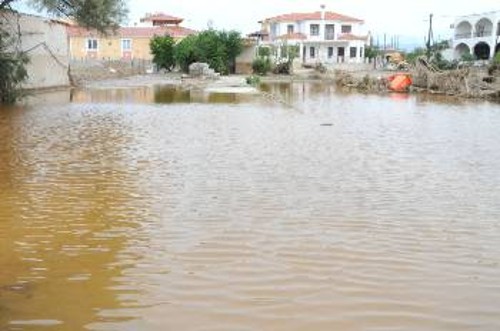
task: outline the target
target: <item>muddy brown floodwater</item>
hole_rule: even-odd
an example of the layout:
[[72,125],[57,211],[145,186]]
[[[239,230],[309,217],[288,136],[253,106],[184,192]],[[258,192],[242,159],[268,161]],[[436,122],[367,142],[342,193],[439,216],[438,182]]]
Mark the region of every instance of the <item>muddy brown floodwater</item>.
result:
[[406,95],[372,96],[336,93],[331,87],[312,83],[262,85],[265,95],[208,94],[165,88],[96,89],[41,95],[29,105],[0,109],[0,330],[146,330],[254,331],[365,330],[500,330],[500,108],[499,104],[463,102]]

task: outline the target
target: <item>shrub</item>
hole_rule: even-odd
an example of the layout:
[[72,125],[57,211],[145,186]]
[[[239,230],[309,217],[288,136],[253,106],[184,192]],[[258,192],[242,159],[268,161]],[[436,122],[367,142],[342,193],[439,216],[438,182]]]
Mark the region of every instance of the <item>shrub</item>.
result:
[[278,74],[282,74],[287,75],[291,74],[292,68],[292,61],[287,61],[285,62],[277,63],[273,70],[273,73]]
[[271,49],[268,47],[259,47],[257,52],[259,57],[269,57],[271,54]]
[[500,51],[498,51],[495,56],[494,61],[495,63],[500,65]]
[[271,69],[271,62],[269,58],[259,57],[254,60],[252,64],[252,68],[254,73],[262,76],[267,74]]
[[168,35],[163,36],[155,36],[151,39],[150,43],[150,47],[153,58],[153,63],[155,63],[158,69],[165,69],[171,71],[175,64],[175,59],[174,52],[175,42],[173,38]]
[[463,62],[471,62],[475,61],[475,56],[469,53],[466,53],[462,55],[460,59]]
[[249,85],[255,86],[259,84],[260,84],[260,78],[259,76],[251,75],[253,76],[246,77],[246,83]]

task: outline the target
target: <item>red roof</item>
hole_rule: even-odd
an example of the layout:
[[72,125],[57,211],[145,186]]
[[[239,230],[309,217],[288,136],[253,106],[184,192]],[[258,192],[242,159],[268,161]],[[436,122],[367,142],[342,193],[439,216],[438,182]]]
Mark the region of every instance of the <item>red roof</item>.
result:
[[[281,15],[274,17],[265,19],[267,21],[280,22],[292,22],[310,20],[321,20],[322,13],[319,11],[315,12],[309,13],[293,13]],[[325,14],[325,20],[332,20],[344,22],[363,22],[363,20],[351,17],[337,13],[328,11]]]
[[[118,29],[115,34],[111,34],[110,37],[133,38],[151,38],[156,35],[165,35],[167,34],[174,38],[179,38],[194,34],[197,32],[191,29],[178,26],[167,26],[161,27],[123,27]],[[98,32],[94,30],[90,30],[80,27],[68,27],[67,30],[69,37],[80,37],[101,36]]]
[[293,33],[289,34],[286,34],[278,37],[277,39],[290,40],[303,40],[307,39],[307,36],[305,34],[299,33]]
[[146,16],[140,19],[140,22],[148,22],[157,21],[168,22],[179,23],[183,21],[183,20],[184,19],[173,16],[158,12],[159,13],[146,14]]
[[339,35],[338,40],[343,40],[350,41],[355,40],[366,41],[368,38],[368,36],[361,36],[350,34],[346,33],[348,34],[343,34]]

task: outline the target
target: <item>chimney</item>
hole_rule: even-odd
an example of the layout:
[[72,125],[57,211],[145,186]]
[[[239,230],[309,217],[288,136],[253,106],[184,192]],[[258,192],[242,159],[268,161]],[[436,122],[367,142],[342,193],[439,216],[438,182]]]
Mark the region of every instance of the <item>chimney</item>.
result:
[[323,4],[320,6],[321,10],[321,20],[325,20],[325,10],[326,6],[327,5]]

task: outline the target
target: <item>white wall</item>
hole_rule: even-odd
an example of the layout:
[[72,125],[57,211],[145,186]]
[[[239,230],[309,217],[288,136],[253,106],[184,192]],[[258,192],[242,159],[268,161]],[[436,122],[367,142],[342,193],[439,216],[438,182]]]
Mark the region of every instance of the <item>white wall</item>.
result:
[[[353,23],[336,21],[316,20],[305,20],[307,21],[293,22],[282,22],[272,23],[276,25],[276,35],[271,36],[274,38],[287,34],[288,25],[294,25],[294,33],[301,33],[307,36],[307,40],[312,41],[319,41],[324,40],[325,34],[325,25],[330,24],[335,25],[335,39],[341,32],[341,25],[352,25],[352,34],[358,35],[364,33],[364,26],[359,23]],[[319,36],[310,36],[310,24],[319,24]],[[271,27],[271,33],[273,31]]]
[[5,16],[5,23],[12,35],[17,35],[20,29],[21,37],[17,46],[23,51],[27,53],[30,59],[30,63],[26,66],[28,73],[28,80],[22,87],[29,89],[58,87],[70,85],[68,73],[69,63],[69,53],[68,40],[65,26],[40,17],[26,15],[10,14]]
[[[329,64],[342,63],[357,64],[364,63],[365,45],[363,41],[347,41],[343,42],[321,43],[308,42],[303,45],[300,52],[303,52],[303,47],[306,46],[306,54],[305,63],[312,64],[318,63]],[[356,47],[356,56],[351,58],[350,55],[350,47]],[[328,57],[328,47],[333,47],[333,57]],[[339,48],[344,47],[344,57],[339,57]],[[311,58],[310,48],[315,47],[315,57]],[[301,53],[301,59],[303,59],[303,53]]]

